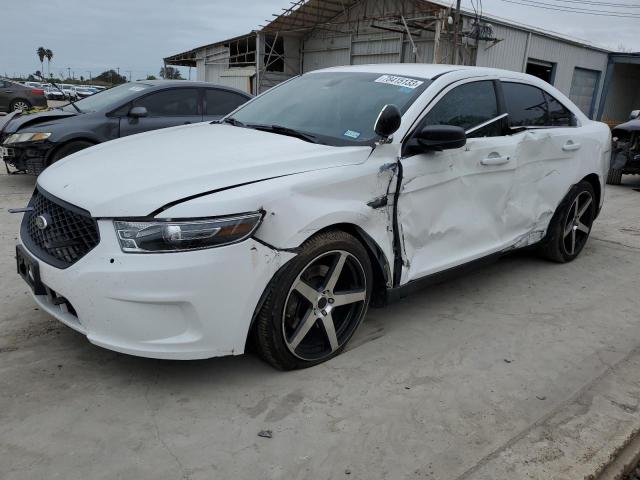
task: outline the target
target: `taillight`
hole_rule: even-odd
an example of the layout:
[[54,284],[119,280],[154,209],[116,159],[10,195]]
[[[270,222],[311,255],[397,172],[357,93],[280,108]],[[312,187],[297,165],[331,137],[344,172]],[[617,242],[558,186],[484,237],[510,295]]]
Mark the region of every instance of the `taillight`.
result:
[[31,92],[32,94],[37,95],[44,95],[44,90],[40,89],[32,89]]

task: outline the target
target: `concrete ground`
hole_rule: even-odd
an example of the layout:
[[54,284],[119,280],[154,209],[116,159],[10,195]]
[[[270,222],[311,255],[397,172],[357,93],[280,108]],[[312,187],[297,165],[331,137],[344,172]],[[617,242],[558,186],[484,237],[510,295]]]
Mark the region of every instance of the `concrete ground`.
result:
[[[100,349],[38,310],[15,271],[13,254],[20,217],[6,213],[8,207],[25,205],[35,182],[31,177],[0,175],[0,478],[5,480],[44,479],[337,479],[580,479],[596,473],[640,426],[640,198],[638,178],[626,177],[624,186],[607,189],[605,207],[579,260],[560,266],[523,254],[508,257],[475,273],[432,287],[385,309],[372,310],[346,353],[326,364],[308,370],[286,373],[275,371],[252,355],[192,362],[169,362],[130,357]],[[273,438],[258,437],[260,430],[272,430]]]

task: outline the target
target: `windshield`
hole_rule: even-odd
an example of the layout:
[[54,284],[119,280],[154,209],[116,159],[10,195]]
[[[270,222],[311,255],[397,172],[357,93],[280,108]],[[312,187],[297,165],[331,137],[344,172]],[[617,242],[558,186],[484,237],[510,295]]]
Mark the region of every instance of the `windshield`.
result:
[[376,73],[350,72],[321,72],[303,75],[267,92],[241,108],[233,115],[234,119],[248,126],[263,125],[283,127],[313,135],[323,143],[334,145],[356,145],[371,144],[377,137],[374,131],[374,124],[384,105],[391,104],[397,106],[403,114],[426,88],[431,81],[425,79],[401,77]]
[[[106,108],[117,107],[120,101],[129,97],[133,94],[150,88],[149,85],[142,83],[128,83],[103,91],[99,91],[94,94],[76,102],[74,102],[82,112],[92,112],[102,110]],[[77,112],[72,105],[65,105],[61,110],[72,112]]]

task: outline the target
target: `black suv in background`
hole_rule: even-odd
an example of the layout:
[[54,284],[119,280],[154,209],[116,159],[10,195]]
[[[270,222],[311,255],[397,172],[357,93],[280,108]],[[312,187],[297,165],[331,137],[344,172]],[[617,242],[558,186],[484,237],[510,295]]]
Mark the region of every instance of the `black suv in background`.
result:
[[17,170],[36,175],[49,165],[70,154],[99,143],[134,134],[167,127],[220,119],[251,98],[247,93],[234,89],[201,82],[159,80],[132,82],[121,85],[53,110],[26,115],[20,115],[4,121],[0,118],[0,157],[8,166]]
[[27,86],[5,79],[0,78],[0,112],[14,111],[19,110],[23,111],[28,110],[33,107],[47,107],[47,101],[44,89]]

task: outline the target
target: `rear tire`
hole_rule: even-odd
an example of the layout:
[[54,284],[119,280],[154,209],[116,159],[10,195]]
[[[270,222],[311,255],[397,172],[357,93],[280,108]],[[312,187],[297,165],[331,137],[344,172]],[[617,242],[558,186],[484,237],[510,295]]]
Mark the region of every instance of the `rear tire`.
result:
[[557,209],[549,225],[547,235],[541,246],[541,254],[548,259],[560,263],[569,262],[577,258],[587,242],[596,213],[597,207],[593,188],[589,182],[582,181],[572,187]]
[[11,102],[10,107],[10,111],[14,111],[18,110],[23,111],[28,111],[32,106],[30,102],[24,99],[16,99]]
[[283,370],[306,368],[326,361],[341,353],[361,323],[366,313],[371,296],[373,281],[373,272],[367,251],[357,239],[341,230],[322,233],[310,239],[302,245],[300,254],[276,274],[267,288],[266,297],[252,330],[253,342],[262,358],[276,368]]
[[622,170],[611,168],[610,167],[608,174],[606,183],[610,185],[620,185],[621,183],[622,174]]
[[50,165],[67,156],[89,147],[94,145],[93,143],[86,141],[82,141],[73,141],[69,143],[64,145],[55,151],[48,163]]

